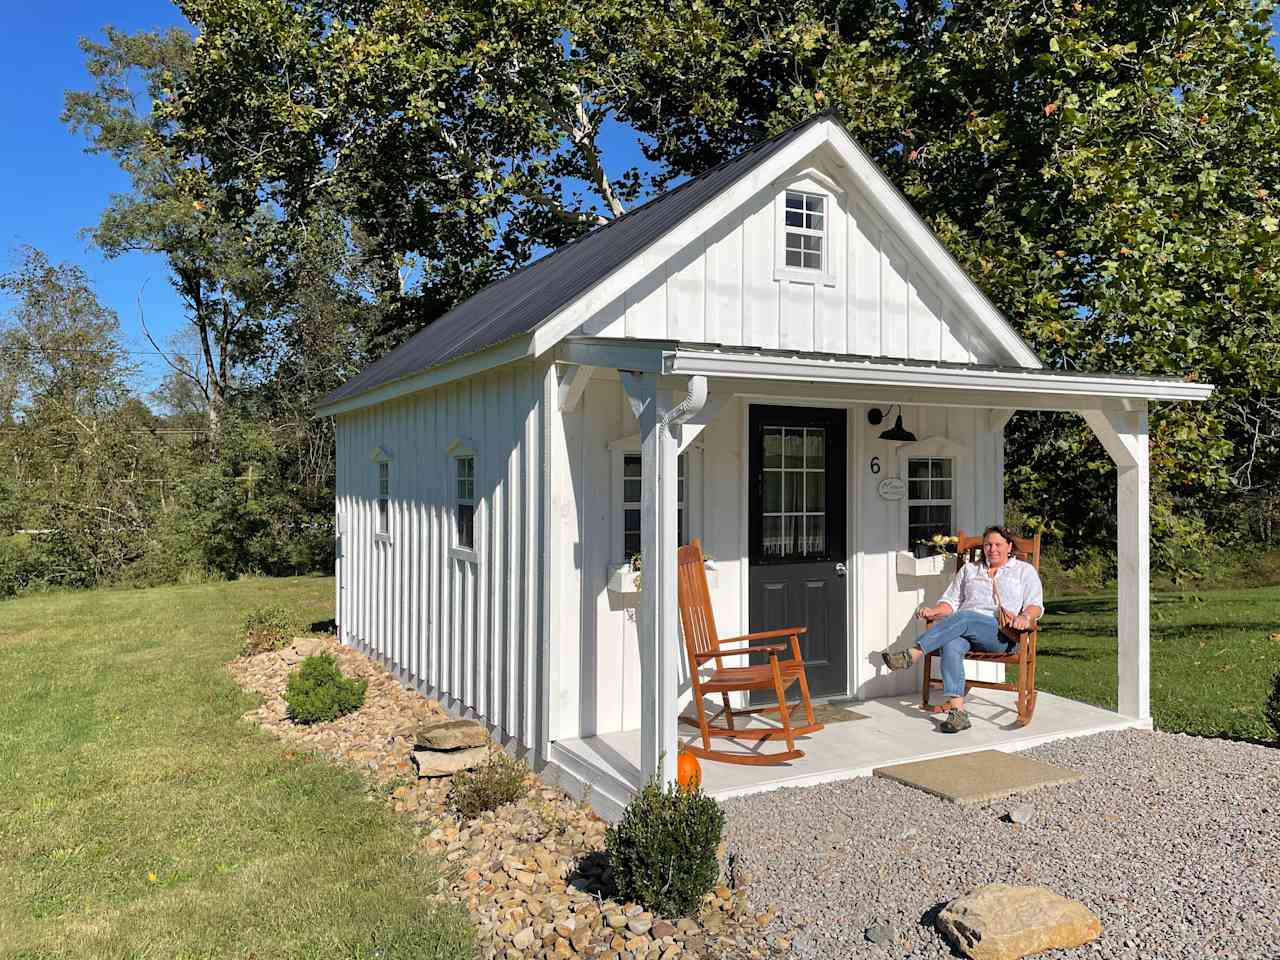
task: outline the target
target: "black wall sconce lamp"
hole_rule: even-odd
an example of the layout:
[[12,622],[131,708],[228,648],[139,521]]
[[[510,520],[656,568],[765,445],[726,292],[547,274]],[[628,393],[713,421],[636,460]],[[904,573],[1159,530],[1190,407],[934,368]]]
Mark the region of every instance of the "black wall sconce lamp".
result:
[[868,420],[871,425],[877,426],[887,417],[888,412],[897,407],[898,413],[894,426],[881,432],[878,438],[886,440],[908,442],[913,442],[917,439],[915,435],[903,427],[900,404],[895,404],[883,411],[876,408],[871,408],[868,413]]

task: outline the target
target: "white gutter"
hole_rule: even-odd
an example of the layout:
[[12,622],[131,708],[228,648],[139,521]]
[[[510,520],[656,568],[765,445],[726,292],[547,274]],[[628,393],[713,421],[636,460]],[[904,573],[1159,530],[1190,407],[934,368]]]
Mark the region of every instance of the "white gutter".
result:
[[751,352],[740,353],[673,349],[663,352],[662,373],[677,375],[783,381],[806,381],[875,387],[924,388],[932,390],[973,391],[978,390],[1058,396],[1087,396],[1105,399],[1203,401],[1212,394],[1214,386],[1168,379],[1107,375],[1077,375],[1046,373],[1041,368],[1022,371],[987,370],[957,367],[768,355]]

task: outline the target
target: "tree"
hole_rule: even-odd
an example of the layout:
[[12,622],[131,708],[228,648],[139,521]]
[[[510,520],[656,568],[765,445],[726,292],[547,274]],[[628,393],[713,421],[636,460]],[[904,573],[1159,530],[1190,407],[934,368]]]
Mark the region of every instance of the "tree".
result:
[[[71,586],[91,585],[116,575],[145,552],[147,534],[162,496],[163,448],[154,434],[151,413],[132,395],[128,383],[134,372],[120,339],[116,315],[100,304],[79,267],[51,264],[43,254],[28,247],[18,268],[0,277],[0,288],[15,304],[0,326],[0,380],[11,385],[12,404],[0,435],[0,455],[6,463],[8,480],[0,492],[10,502],[0,505],[0,513],[12,524],[5,537],[18,529],[37,530],[37,546],[28,550],[21,576]],[[14,590],[13,579],[0,581],[0,596]],[[7,563],[0,565],[0,577],[15,576]],[[8,557],[10,544],[0,541],[0,553]]]
[[581,8],[540,0],[519,3],[466,0],[435,6],[404,0],[371,5],[340,0],[187,0],[181,8],[200,32],[197,56],[158,111],[175,125],[170,142],[188,157],[203,157],[237,217],[270,203],[292,224],[305,222],[317,205],[338,212],[364,242],[378,280],[375,298],[394,309],[391,325],[415,329],[470,293],[544,249],[561,245],[626,210],[646,184],[637,168],[606,172],[600,146],[601,133],[616,113],[608,58],[588,55],[584,43],[603,30],[615,29],[619,37],[643,38],[642,20],[609,7]]
[[89,139],[88,152],[110,154],[132,180],[132,193],[114,196],[90,236],[109,258],[137,250],[164,255],[171,269],[171,281],[184,304],[199,353],[197,362],[181,362],[151,340],[170,365],[170,375],[201,395],[211,431],[216,438],[239,374],[257,361],[271,313],[271,277],[267,266],[276,225],[269,213],[258,209],[233,222],[220,214],[224,199],[208,177],[208,163],[199,157],[179,156],[165,142],[171,127],[162,112],[151,109],[188,71],[195,47],[193,38],[177,28],[164,33],[127,34],[107,27],[105,43],[80,41],[95,88],[66,94],[63,122]]

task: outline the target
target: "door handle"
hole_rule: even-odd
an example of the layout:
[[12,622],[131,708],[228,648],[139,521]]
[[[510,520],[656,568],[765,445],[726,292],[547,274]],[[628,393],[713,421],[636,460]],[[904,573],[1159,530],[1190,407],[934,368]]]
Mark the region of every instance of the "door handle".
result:
[[838,562],[835,567],[835,574],[840,577],[845,577],[847,573],[847,568],[845,562]]

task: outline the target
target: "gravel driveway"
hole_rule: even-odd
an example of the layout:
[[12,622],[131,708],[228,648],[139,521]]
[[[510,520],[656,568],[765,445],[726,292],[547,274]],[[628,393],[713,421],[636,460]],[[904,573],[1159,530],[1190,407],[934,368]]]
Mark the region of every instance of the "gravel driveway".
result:
[[[800,958],[946,958],[954,955],[931,925],[935,907],[984,883],[1042,884],[1083,902],[1101,918],[1104,933],[1090,946],[1042,955],[1048,957],[1171,958],[1280,958],[1280,749],[1172,734],[1126,731],[1062,741],[1028,751],[1026,755],[1087,773],[1083,782],[1040,790],[988,805],[961,807],[884,779],[864,778],[815,787],[782,790],[725,801],[731,846],[740,868],[751,872],[751,902],[763,906],[774,903]],[[1015,805],[1031,808],[1030,823],[1019,826],[999,819]],[[885,946],[867,941],[866,931],[875,924],[893,928]]]

